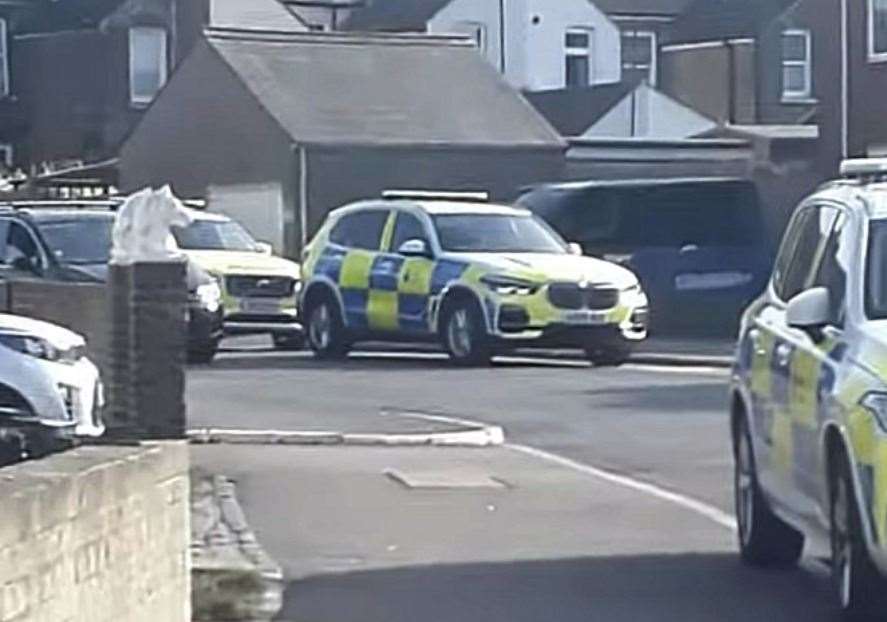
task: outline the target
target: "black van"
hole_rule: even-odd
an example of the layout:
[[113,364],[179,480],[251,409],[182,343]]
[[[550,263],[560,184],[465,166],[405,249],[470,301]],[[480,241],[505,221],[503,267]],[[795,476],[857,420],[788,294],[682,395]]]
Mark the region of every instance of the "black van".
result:
[[546,220],[569,241],[579,243],[586,254],[600,257],[625,265],[638,275],[651,301],[651,327],[655,331],[732,334],[735,330],[741,310],[765,288],[771,266],[772,250],[767,243],[758,191],[751,181],[732,178],[699,178],[565,182],[539,185],[526,190],[517,202]]

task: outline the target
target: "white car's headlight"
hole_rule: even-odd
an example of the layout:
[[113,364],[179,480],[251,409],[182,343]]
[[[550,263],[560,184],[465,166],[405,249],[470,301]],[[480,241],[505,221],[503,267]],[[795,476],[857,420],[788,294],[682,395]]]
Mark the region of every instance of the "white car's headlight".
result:
[[217,282],[214,279],[212,282],[203,284],[197,287],[196,292],[197,297],[202,306],[207,310],[211,312],[217,311],[221,304],[221,290]]
[[507,296],[517,295],[521,296],[532,295],[538,290],[539,285],[529,281],[501,275],[489,275],[481,278],[483,283],[498,295]]
[[0,344],[23,354],[48,361],[59,361],[62,357],[62,352],[46,340],[37,336],[18,333],[0,332]]
[[860,405],[871,413],[875,418],[882,431],[887,432],[887,393],[881,392],[868,392],[860,401]]
[[641,285],[637,281],[634,284],[620,291],[620,302],[630,306],[636,304],[644,295]]

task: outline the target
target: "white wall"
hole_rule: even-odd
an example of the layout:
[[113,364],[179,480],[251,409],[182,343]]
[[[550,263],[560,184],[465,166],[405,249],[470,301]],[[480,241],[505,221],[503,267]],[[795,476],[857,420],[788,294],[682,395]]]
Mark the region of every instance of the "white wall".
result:
[[[565,87],[565,31],[571,27],[584,27],[594,30],[592,84],[603,84],[621,81],[620,33],[617,26],[588,0],[505,0],[505,76],[512,85],[519,89],[532,91],[558,89]],[[465,22],[477,22],[485,25],[487,36],[485,58],[497,69],[501,69],[500,0],[453,0],[428,22],[428,31],[434,33],[465,33]]]
[[716,123],[704,116],[647,85],[640,85],[634,92],[629,94],[582,135],[586,137],[626,138],[630,137],[668,139],[679,139],[693,137],[716,127]]

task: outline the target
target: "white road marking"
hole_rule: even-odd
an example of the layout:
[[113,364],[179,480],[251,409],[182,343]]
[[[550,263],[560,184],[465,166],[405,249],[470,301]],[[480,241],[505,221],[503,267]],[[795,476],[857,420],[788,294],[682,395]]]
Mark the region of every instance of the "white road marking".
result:
[[[521,444],[505,443],[502,447],[577,471],[586,475],[672,503],[702,516],[725,528],[735,531],[737,527],[735,519],[732,515],[710,504],[656,485],[589,465],[543,450]],[[392,411],[383,411],[382,415],[391,415],[476,427],[487,427],[486,423],[460,418],[428,414],[412,411],[402,412]]]
[[671,491],[656,485],[595,467],[539,449],[523,445],[507,443],[504,447],[542,460],[556,464],[605,481],[626,488],[672,503],[702,516],[725,528],[736,531],[736,522],[733,516],[712,505],[685,495]]

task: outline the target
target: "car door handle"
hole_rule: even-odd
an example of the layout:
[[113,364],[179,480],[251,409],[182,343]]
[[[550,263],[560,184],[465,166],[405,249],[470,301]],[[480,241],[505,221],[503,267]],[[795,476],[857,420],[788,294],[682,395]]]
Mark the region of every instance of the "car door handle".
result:
[[787,367],[790,363],[792,352],[792,348],[787,344],[782,344],[778,345],[775,351],[775,356],[778,367]]

